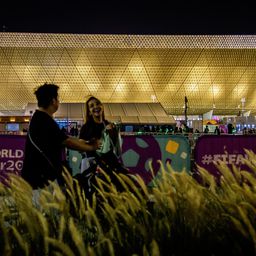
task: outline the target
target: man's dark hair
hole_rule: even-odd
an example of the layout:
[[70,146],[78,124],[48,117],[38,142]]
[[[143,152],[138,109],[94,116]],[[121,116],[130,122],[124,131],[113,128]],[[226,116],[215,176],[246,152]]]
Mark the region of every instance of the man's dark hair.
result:
[[38,103],[38,107],[47,108],[51,103],[53,99],[56,99],[57,101],[58,96],[58,92],[59,86],[55,85],[56,84],[51,84],[45,83],[37,88],[34,93],[36,96]]

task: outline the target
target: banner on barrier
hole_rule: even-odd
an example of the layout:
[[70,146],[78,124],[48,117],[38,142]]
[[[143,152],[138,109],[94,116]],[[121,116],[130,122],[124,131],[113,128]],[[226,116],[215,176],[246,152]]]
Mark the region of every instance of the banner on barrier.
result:
[[[151,160],[154,173],[157,177],[157,173],[160,169],[160,163],[156,160],[161,160],[163,164],[170,163],[170,164],[174,171],[180,172],[184,170],[190,171],[190,147],[188,141],[185,137],[177,135],[142,135],[138,136],[122,136],[122,155],[121,159],[124,165],[131,170],[131,172],[138,174],[143,178],[147,185],[152,180],[152,176],[149,167],[149,163]],[[4,177],[6,173],[13,172],[18,173],[21,171],[24,157],[24,152],[26,136],[16,135],[0,135],[0,175]],[[81,155],[78,151],[69,150],[68,155],[70,167],[73,169],[73,174],[80,172]]]
[[147,185],[152,180],[152,176],[149,169],[149,162],[152,161],[152,167],[154,171],[154,175],[157,176],[157,173],[160,169],[160,163],[156,160],[160,160],[164,164],[169,163],[174,171],[180,172],[183,170],[190,171],[190,147],[188,141],[184,136],[176,135],[142,135],[138,136],[127,136],[123,137],[122,154],[122,160],[125,166],[130,169],[134,173],[139,174],[144,180]]
[[[170,164],[174,171],[180,172],[183,170],[190,171],[190,147],[188,141],[185,137],[177,135],[133,135],[129,136],[122,136],[122,154],[121,159],[125,167],[130,169],[133,174],[138,174],[142,177],[146,184],[150,183],[152,179],[152,175],[149,169],[149,162],[152,161],[152,165],[154,172],[156,176],[160,168],[160,163],[156,160],[161,160],[163,164],[170,163]],[[76,151],[69,150],[69,162],[72,169],[75,174],[80,172],[81,154]]]
[[245,170],[250,171],[249,167],[244,164],[244,159],[248,158],[248,157],[244,149],[253,150],[251,151],[256,152],[256,136],[254,135],[204,135],[198,138],[195,148],[194,155],[195,159],[195,163],[204,168],[210,173],[219,178],[220,174],[214,163],[218,162],[219,160],[225,163],[230,167],[234,165]]
[[19,174],[22,168],[23,163],[24,155],[25,142],[26,136],[18,135],[0,135],[0,177],[5,178],[7,173],[14,173]]

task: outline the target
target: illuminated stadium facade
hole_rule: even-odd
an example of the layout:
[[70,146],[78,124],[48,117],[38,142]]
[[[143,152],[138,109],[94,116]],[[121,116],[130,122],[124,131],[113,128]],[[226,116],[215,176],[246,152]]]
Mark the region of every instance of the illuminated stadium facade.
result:
[[60,87],[61,103],[79,103],[84,102],[85,97],[90,94],[95,95],[105,103],[142,103],[159,102],[169,115],[182,115],[184,111],[184,97],[187,97],[189,104],[188,115],[200,115],[212,109],[216,115],[236,115],[241,111],[251,110],[251,114],[256,114],[256,35],[172,35],[168,36],[150,35],[107,35],[55,34],[13,33],[1,32],[0,37],[0,112],[23,113],[28,103],[35,103],[33,92],[35,87],[46,82],[57,83]]

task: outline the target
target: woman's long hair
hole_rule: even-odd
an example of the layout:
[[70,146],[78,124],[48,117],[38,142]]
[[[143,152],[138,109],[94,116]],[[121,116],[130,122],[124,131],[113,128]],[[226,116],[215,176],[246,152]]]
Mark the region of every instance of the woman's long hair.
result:
[[97,100],[100,104],[102,104],[103,107],[102,118],[104,122],[105,120],[104,107],[102,103],[99,99],[94,96],[90,95],[91,96],[88,96],[86,101],[85,104],[83,116],[84,116],[84,123],[86,123],[92,120],[93,120],[92,114],[91,116],[89,112],[89,107],[88,105],[89,101],[93,99]]

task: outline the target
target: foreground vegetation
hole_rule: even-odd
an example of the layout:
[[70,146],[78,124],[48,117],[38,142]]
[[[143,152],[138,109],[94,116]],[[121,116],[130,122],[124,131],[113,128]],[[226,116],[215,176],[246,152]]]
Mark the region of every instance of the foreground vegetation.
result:
[[32,188],[18,176],[11,176],[10,186],[1,185],[0,190],[1,195],[0,212],[0,255],[105,255],[141,255],[145,256],[172,255],[256,255],[256,157],[253,153],[248,151],[249,158],[245,163],[250,166],[251,172],[240,170],[234,167],[230,170],[224,163],[218,163],[218,167],[223,176],[217,186],[215,179],[206,170],[199,168],[200,175],[202,180],[200,184],[185,171],[178,173],[172,170],[170,166],[162,166],[161,179],[155,179],[154,187],[148,188],[139,177],[118,176],[123,188],[121,192],[107,182],[107,178],[98,180],[98,191],[90,206],[81,189],[67,172],[66,177],[67,184],[65,191],[53,182],[49,188],[42,190],[40,197],[40,204],[36,206],[32,201]]

